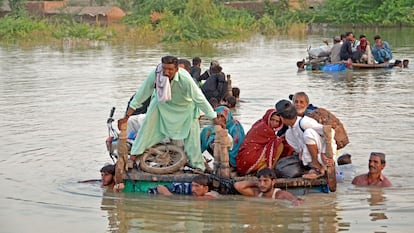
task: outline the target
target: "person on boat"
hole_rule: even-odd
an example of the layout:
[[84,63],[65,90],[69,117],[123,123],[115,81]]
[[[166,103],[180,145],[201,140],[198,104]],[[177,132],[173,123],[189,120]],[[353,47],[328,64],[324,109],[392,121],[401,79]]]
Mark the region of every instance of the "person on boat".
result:
[[[207,175],[198,175],[193,178],[191,184],[191,194],[197,199],[209,200],[210,199],[218,198],[220,195],[219,193],[215,191],[210,189],[212,185]],[[169,187],[164,185],[159,185],[161,186],[157,186],[157,192],[163,195],[167,196],[171,196],[175,194],[175,191],[170,188]]]
[[234,188],[241,194],[245,196],[256,197],[268,198],[275,199],[281,199],[290,200],[295,205],[299,205],[303,203],[303,199],[299,198],[291,193],[287,191],[282,190],[278,188],[275,188],[276,180],[276,176],[274,170],[270,168],[263,168],[257,173],[256,177],[258,178],[258,182],[250,181],[239,181],[234,184]]
[[[152,99],[148,108],[147,114],[135,140],[131,149],[131,159],[134,160],[146,150],[167,137],[173,140],[183,140],[184,144],[184,150],[189,160],[189,165],[204,172],[205,166],[204,159],[201,153],[200,142],[199,138],[200,132],[199,118],[200,110],[204,112],[205,116],[217,123],[217,115],[201,91],[196,85],[188,72],[178,67],[178,59],[173,56],[166,56],[161,59],[162,63],[158,65],[156,69],[152,71],[137,91],[129,106],[128,110],[124,118],[119,120],[119,125],[128,120],[135,109],[143,103],[148,97],[152,95]],[[154,83],[156,87],[154,90]]]
[[[228,130],[228,134],[232,137],[233,145],[228,149],[229,157],[229,161],[230,165],[234,168],[236,167],[236,160],[237,154],[243,141],[245,137],[244,129],[241,123],[233,118],[232,113],[230,109],[224,106],[220,106],[215,109],[217,115],[218,121],[222,128]],[[207,150],[210,154],[214,156],[214,147],[215,135],[216,135],[215,131],[214,126],[207,126],[203,128],[203,129],[200,135],[201,145],[201,153]]]
[[192,71],[191,70],[191,64],[189,60],[185,59],[179,59],[178,61],[178,65],[179,67],[184,69],[188,72]]
[[382,170],[385,168],[386,162],[385,158],[385,154],[380,152],[371,152],[368,164],[369,171],[368,173],[357,176],[352,180],[352,184],[360,186],[369,186],[386,187],[390,187],[393,185],[392,184],[387,177],[382,174]]
[[352,34],[352,46],[351,44],[352,51],[353,53],[357,51],[357,47],[359,46],[360,42],[360,41],[356,39],[354,34]]
[[114,188],[115,182],[114,178],[115,174],[115,165],[114,165],[111,164],[103,166],[100,170],[101,176],[101,187],[108,189],[106,190],[111,190]]
[[212,65],[210,69],[211,72],[209,76],[204,83],[201,88],[202,91],[208,100],[213,97],[219,100],[219,102],[222,102],[226,96],[228,91],[227,89],[228,87],[225,75],[222,71],[222,67],[219,65]]
[[201,86],[201,83],[198,81],[201,74],[201,63],[202,61],[200,57],[194,57],[192,60],[192,65],[190,70],[190,74],[194,80],[197,84],[199,86]]
[[357,48],[358,51],[361,51],[362,55],[359,61],[359,63],[370,64],[374,64],[374,58],[372,54],[370,44],[365,35],[360,35],[360,40],[359,44]]
[[312,111],[318,108],[310,103],[308,95],[304,92],[298,92],[293,95],[289,97],[292,101],[297,112],[297,115],[303,117],[303,116],[308,114]]
[[360,51],[353,50],[353,44],[355,44],[355,39],[353,33],[354,32],[347,32],[346,35],[346,41],[342,44],[341,48],[340,55],[341,60],[346,61],[349,59],[350,59],[354,62],[358,61],[361,58],[362,54]]
[[279,116],[277,116],[275,108],[272,108],[267,110],[262,118],[254,123],[251,128],[247,133],[242,143],[236,159],[237,171],[240,175],[253,174],[266,167],[273,168],[279,159],[280,158],[292,155],[293,149],[286,141],[284,137],[277,136],[278,131],[282,130],[283,126],[282,122]]
[[392,59],[392,55],[391,48],[388,42],[384,41],[382,41],[382,39],[380,35],[376,35],[374,38],[375,42],[375,44],[373,45],[371,50],[375,60],[379,63],[384,63],[389,61]]
[[340,55],[341,47],[342,47],[341,40],[339,36],[335,36],[333,39],[333,46],[331,47],[330,60],[331,63],[337,63],[341,61]]
[[[298,153],[301,160],[304,166],[309,166],[310,168],[308,174],[304,174],[302,178],[313,179],[319,178],[324,175],[326,170],[325,166],[334,166],[334,161],[325,155],[327,146],[323,136],[324,134],[323,125],[318,123],[315,119],[305,116],[302,117],[298,116],[297,112],[293,104],[287,100],[279,100],[275,106],[277,113],[281,118],[283,123],[289,127],[285,136],[287,141],[294,149],[296,153]],[[332,138],[332,150],[336,152],[336,142]]]

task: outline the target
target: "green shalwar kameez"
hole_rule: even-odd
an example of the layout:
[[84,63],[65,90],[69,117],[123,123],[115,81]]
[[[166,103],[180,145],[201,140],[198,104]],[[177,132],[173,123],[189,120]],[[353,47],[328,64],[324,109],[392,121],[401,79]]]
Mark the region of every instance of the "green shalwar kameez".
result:
[[147,98],[152,95],[152,97],[143,125],[139,131],[131,149],[131,155],[140,155],[148,148],[158,143],[166,137],[176,140],[184,139],[184,148],[191,166],[195,168],[205,169],[204,159],[201,153],[200,138],[200,127],[199,122],[200,110],[204,112],[206,117],[212,119],[217,116],[213,109],[205,97],[188,72],[180,68],[170,83],[171,89],[171,100],[167,101],[163,103],[158,101],[156,89],[154,89],[155,77],[155,70],[152,71],[137,91],[129,106],[134,109],[139,108]]

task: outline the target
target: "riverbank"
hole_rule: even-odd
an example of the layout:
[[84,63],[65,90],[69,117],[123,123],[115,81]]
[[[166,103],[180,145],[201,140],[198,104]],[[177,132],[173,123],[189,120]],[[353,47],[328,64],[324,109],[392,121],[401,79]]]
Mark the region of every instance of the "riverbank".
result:
[[[300,36],[319,30],[331,30],[336,27],[345,27],[347,31],[359,28],[414,26],[414,20],[404,13],[414,8],[404,1],[398,6],[381,5],[375,8],[364,8],[364,14],[355,17],[350,20],[348,14],[353,15],[359,12],[359,7],[352,12],[346,7],[352,7],[354,4],[339,7],[335,1],[327,0],[322,4],[318,2],[311,6],[304,4],[299,7],[293,7],[285,1],[261,2],[259,7],[258,2],[250,3],[231,2],[204,0],[172,1],[163,1],[156,4],[150,0],[143,0],[139,8],[130,6],[121,7],[123,11],[129,13],[121,17],[120,9],[113,7],[100,8],[96,7],[81,10],[78,14],[68,14],[75,11],[69,9],[81,9],[76,7],[69,8],[65,11],[54,10],[48,13],[48,17],[33,16],[23,11],[16,11],[4,17],[0,22],[0,38],[6,42],[23,41],[66,40],[72,38],[120,43],[124,41],[130,41],[134,43],[185,43],[190,46],[200,47],[210,44],[228,40],[235,40],[248,37],[257,33],[270,36],[285,35],[295,35]],[[389,9],[391,16],[382,14],[384,9]],[[365,18],[368,14],[369,19]],[[244,3],[246,7],[242,7]]]

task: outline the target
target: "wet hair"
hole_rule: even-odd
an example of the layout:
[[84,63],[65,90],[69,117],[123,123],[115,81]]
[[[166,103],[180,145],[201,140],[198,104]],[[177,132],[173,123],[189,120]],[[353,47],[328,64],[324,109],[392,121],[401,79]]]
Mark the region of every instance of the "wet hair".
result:
[[408,59],[404,59],[403,62],[403,66],[404,68],[408,68],[409,60]]
[[381,36],[380,35],[376,35],[374,38],[374,40],[381,39]]
[[257,178],[263,177],[267,178],[276,179],[276,175],[274,170],[270,168],[264,168],[260,170],[259,170],[257,174],[256,175]]
[[305,63],[302,59],[302,61],[297,61],[296,65],[297,65],[298,68],[301,68],[304,64]]
[[400,60],[395,60],[394,65],[394,66],[398,66],[403,62]]
[[309,99],[308,95],[304,92],[298,92],[294,94],[292,98],[292,101],[295,102],[296,98],[299,96],[305,97],[305,99],[308,105],[310,101],[309,100]]
[[115,175],[115,165],[109,164],[110,165],[105,165],[105,166],[101,168],[100,172],[105,173],[112,174],[110,175]]
[[175,64],[176,68],[178,65],[178,59],[177,57],[168,55],[168,56],[161,57],[163,58],[161,60],[162,64]]
[[195,176],[192,180],[192,182],[196,183],[203,186],[210,186],[210,181],[208,177],[209,176],[203,175],[199,175]]
[[226,104],[227,102],[227,107],[230,108],[234,108],[236,105],[236,101],[237,103],[236,97],[232,96],[228,96],[225,98]]
[[381,164],[385,164],[386,163],[385,158],[385,154],[381,152],[371,152],[370,156],[378,156],[380,158],[381,162]]
[[338,157],[337,161],[338,165],[352,164],[351,155],[347,153],[345,154],[344,154]]
[[234,97],[239,98],[240,94],[240,89],[237,87],[233,87],[232,90],[232,94]]
[[191,69],[191,64],[189,60],[185,59],[179,59],[178,62],[178,64],[183,64],[186,71],[187,69],[188,73]]
[[194,57],[192,60],[192,65],[195,66],[201,64],[201,58],[199,57]]

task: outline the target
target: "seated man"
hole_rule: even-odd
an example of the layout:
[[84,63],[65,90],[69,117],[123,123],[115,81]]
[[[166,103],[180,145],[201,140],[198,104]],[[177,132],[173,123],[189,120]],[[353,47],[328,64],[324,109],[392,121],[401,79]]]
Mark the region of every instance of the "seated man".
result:
[[[211,183],[207,175],[199,175],[197,176],[196,176],[192,179],[191,188],[192,195],[198,199],[208,200],[209,199],[213,199],[219,197],[219,193],[215,192],[217,191],[210,190]],[[168,196],[172,196],[174,193],[166,186],[157,186],[157,189],[158,193]]]
[[371,51],[373,55],[375,60],[379,63],[382,63],[390,61],[392,58],[392,54],[390,46],[389,46],[388,42],[382,40],[380,35],[377,35],[374,37],[375,43],[372,47],[372,49]]
[[276,181],[276,176],[274,170],[269,168],[264,168],[257,173],[258,182],[248,181],[239,181],[234,184],[234,188],[241,194],[246,196],[257,197],[261,197],[275,199],[283,199],[290,200],[295,205],[300,205],[303,201],[302,199],[297,197],[289,192],[280,189],[275,187]]
[[357,176],[352,180],[352,184],[356,185],[365,186],[389,187],[393,185],[392,184],[382,173],[382,171],[385,167],[386,163],[385,159],[385,155],[384,153],[376,152],[372,152],[370,156],[369,162],[368,164],[369,172],[366,174],[364,174]]
[[111,165],[106,165],[103,167],[102,167],[100,171],[101,175],[101,183],[102,181],[101,187],[105,188],[108,190],[112,190],[115,184],[114,175],[115,177],[115,165],[109,164]]
[[[289,127],[286,133],[286,139],[289,145],[291,145],[298,154],[304,166],[310,166],[311,168],[308,174],[303,175],[303,178],[314,179],[321,177],[325,174],[325,166],[333,166],[333,162],[332,159],[328,159],[325,154],[327,151],[327,145],[322,135],[324,135],[324,126],[318,123],[315,119],[305,116],[302,117],[298,116],[297,112],[293,104],[287,100],[280,100],[275,106],[278,114],[281,118],[282,122]],[[332,138],[331,142],[332,154],[336,149],[336,143]],[[334,134],[333,129],[331,129],[332,136]]]
[[178,59],[178,65],[179,67],[184,69],[188,72],[190,73],[191,68],[191,64],[189,60],[185,59]]
[[203,93],[207,99],[208,100],[213,97],[220,101],[219,102],[223,101],[227,93],[228,84],[227,84],[225,75],[222,71],[222,67],[218,65],[210,67],[211,72],[209,76],[206,80],[201,88],[201,89]]
[[298,116],[303,116],[308,114],[315,109],[317,109],[317,107],[309,103],[310,102],[309,99],[308,95],[304,92],[298,92],[294,94],[291,99],[294,105],[297,112]]
[[192,60],[192,65],[190,69],[190,74],[194,80],[197,84],[199,87],[200,85],[200,83],[196,80],[199,80],[199,78],[201,74],[201,58],[199,57],[194,57]]

